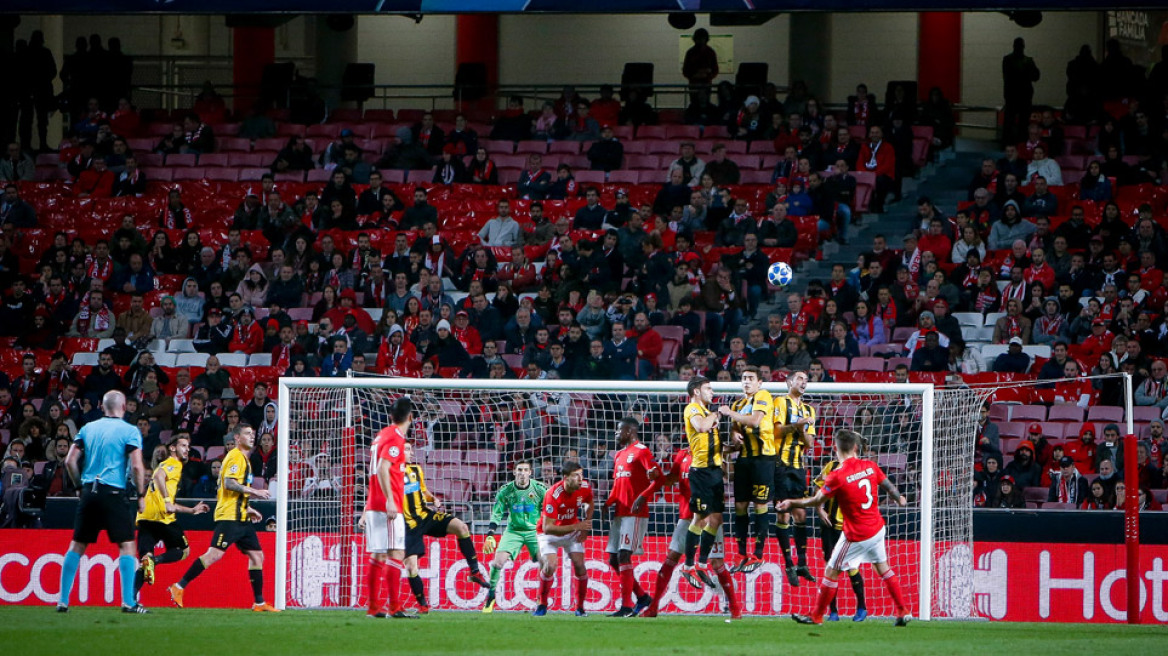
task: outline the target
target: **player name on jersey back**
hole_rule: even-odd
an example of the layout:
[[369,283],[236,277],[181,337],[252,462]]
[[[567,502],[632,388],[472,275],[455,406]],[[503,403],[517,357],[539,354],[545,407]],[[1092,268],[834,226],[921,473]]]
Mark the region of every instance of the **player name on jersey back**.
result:
[[874,470],[871,466],[861,471],[854,473],[846,477],[846,482],[849,483],[874,475]]

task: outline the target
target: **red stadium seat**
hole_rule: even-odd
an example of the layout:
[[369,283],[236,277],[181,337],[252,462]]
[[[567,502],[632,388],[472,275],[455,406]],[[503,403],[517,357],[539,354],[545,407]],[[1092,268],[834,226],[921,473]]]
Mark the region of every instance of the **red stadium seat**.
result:
[[636,138],[639,140],[660,140],[667,139],[666,126],[656,126],[642,125],[636,129]]
[[[525,155],[534,153],[542,155],[549,152],[548,143],[545,141],[521,141],[515,144],[515,153]],[[577,150],[571,154],[579,153],[577,144]]]

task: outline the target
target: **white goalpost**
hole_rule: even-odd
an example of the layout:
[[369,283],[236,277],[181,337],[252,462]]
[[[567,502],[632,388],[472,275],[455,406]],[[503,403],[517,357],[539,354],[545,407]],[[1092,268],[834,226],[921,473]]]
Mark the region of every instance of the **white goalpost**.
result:
[[[388,423],[389,406],[402,395],[411,395],[417,411],[410,437],[430,491],[473,528],[477,542],[485,536],[496,490],[508,481],[515,461],[531,461],[537,478],[553,484],[553,470],[570,457],[579,460],[595,493],[598,510],[586,553],[590,574],[588,610],[616,610],[618,582],[604,554],[609,519],[601,507],[610,489],[616,428],[620,418],[632,414],[642,421],[641,438],[667,471],[673,451],[686,446],[680,413],[686,403],[684,382],[376,378],[282,378],[279,383],[278,478],[268,483],[277,499],[276,603],[279,608],[361,608],[364,604],[364,539],[355,526],[363,507],[371,438]],[[972,488],[977,411],[992,389],[936,388],[931,384],[826,383],[808,385],[804,400],[816,408],[816,447],[804,457],[809,483],[830,458],[833,431],[850,427],[863,435],[868,457],[876,461],[911,500],[903,510],[885,497],[879,502],[886,521],[890,562],[900,577],[914,615],[922,620],[975,617],[973,575]],[[786,583],[778,540],[767,535],[765,564],[750,574],[735,574],[739,598],[747,614],[774,615],[808,611],[814,601],[817,584],[806,581],[796,588]],[[452,540],[429,540],[420,567],[431,606],[442,609],[479,609],[486,591],[465,580],[464,565]],[[674,489],[665,489],[655,498],[643,552],[634,557],[637,578],[650,590],[679,512]],[[534,609],[536,566],[525,553],[502,572],[496,608],[502,611]],[[662,613],[719,613],[718,591],[694,590],[676,575],[662,604]],[[865,568],[867,610],[874,616],[892,616],[894,606],[870,568]],[[824,565],[818,517],[808,511],[805,562],[818,577]],[[738,383],[714,383],[715,405],[731,402],[743,394]],[[738,539],[726,521],[726,560],[737,562]],[[841,585],[840,614],[855,612],[855,595]],[[727,466],[727,520],[732,511],[733,459]],[[775,396],[787,393],[784,384],[763,385]],[[565,599],[570,585],[555,594]]]

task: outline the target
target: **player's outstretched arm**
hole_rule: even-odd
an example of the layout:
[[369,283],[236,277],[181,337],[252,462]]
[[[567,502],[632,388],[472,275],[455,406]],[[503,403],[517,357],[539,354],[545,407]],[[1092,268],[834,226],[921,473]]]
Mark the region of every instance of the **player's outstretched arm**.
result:
[[789,499],[776,504],[776,511],[783,512],[791,508],[802,508],[817,507],[826,502],[827,498],[820,489],[814,496],[800,499]]
[[892,483],[890,479],[886,478],[880,483],[879,487],[887,493],[891,498],[895,500],[898,505],[903,507],[907,505],[907,498],[901,494],[897,487]]

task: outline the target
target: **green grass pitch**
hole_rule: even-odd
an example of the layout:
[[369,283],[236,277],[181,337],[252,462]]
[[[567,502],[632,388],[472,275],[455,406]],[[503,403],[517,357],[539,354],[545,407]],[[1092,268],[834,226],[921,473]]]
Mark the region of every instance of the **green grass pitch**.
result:
[[849,654],[884,656],[1004,653],[1025,656],[1105,652],[1116,654],[1165,654],[1168,636],[1163,626],[917,622],[895,629],[889,621],[871,620],[858,625],[848,620],[819,627],[799,626],[787,618],[751,618],[728,625],[721,616],[675,616],[652,619],[612,619],[597,614],[583,619],[559,612],[539,619],[520,613],[434,613],[415,621],[366,619],[363,612],[336,611],[259,614],[244,610],[184,610],[160,607],[148,616],[123,615],[115,608],[74,606],[67,615],[46,607],[0,607],[0,640],[5,652],[22,656],[77,654],[87,656],[143,654],[154,656],[214,655],[255,656],[302,654],[501,654],[514,655],[681,654],[761,656],[775,654]]

